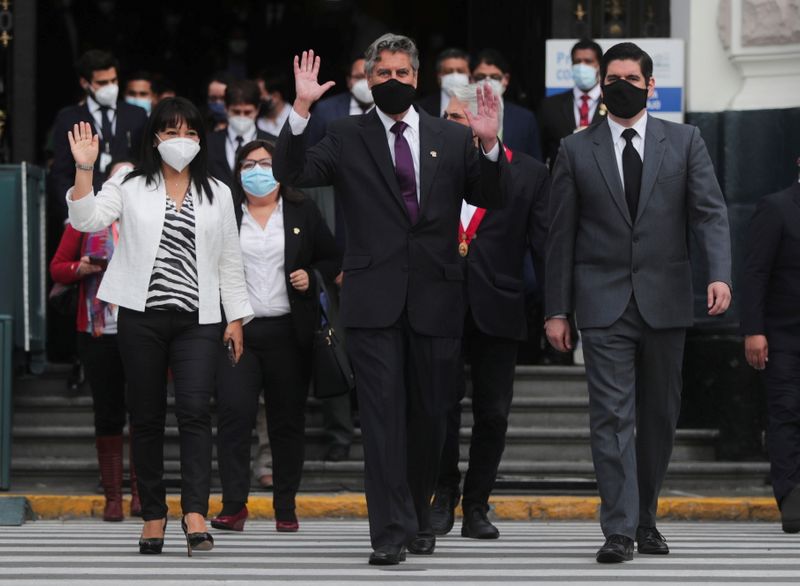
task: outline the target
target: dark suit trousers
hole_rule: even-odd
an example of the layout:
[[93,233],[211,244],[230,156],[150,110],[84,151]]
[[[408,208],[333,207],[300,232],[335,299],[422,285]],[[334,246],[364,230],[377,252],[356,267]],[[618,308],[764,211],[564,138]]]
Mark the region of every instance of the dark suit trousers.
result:
[[393,326],[385,328],[347,328],[348,350],[355,370],[365,462],[365,485],[372,547],[405,544],[418,533],[432,534],[429,515],[430,501],[437,480],[439,460],[444,439],[446,414],[456,401],[454,380],[457,373],[460,339],[419,335],[413,330],[405,314]]
[[769,359],[763,372],[763,378],[767,391],[768,420],[767,439],[768,452],[771,465],[771,478],[775,497],[778,504],[800,483],[800,351],[785,351],[770,346]]
[[655,527],[658,497],[671,455],[680,406],[682,381],[681,374],[685,333],[683,328],[655,330],[649,327],[640,314],[635,300],[632,296],[625,313],[608,328],[586,328],[581,330],[589,391],[591,448],[601,501],[600,522],[605,536],[619,534],[634,538],[637,526]]
[[95,436],[108,436],[121,435],[126,422],[125,391],[125,377],[116,335],[103,335],[96,337],[81,331],[77,338],[78,352],[84,367],[91,391],[95,431]]
[[295,499],[301,480],[304,460],[305,406],[308,392],[310,368],[310,348],[303,349],[297,344],[292,317],[286,316],[254,319],[244,327],[245,351],[236,367],[231,367],[226,352],[220,352],[219,359],[217,404],[218,410],[218,463],[223,492],[223,503],[246,503],[249,495],[252,433],[256,420],[259,396],[263,388],[273,468],[273,504],[278,520],[287,519],[295,509]]
[[[518,346],[518,341],[490,336],[480,332],[469,312],[466,320],[462,348],[463,359],[470,365],[473,422],[468,468],[465,478],[462,503],[464,512],[475,506],[488,507],[488,500],[494,485],[504,449],[508,420],[513,394],[513,386]],[[447,415],[447,431],[442,456],[438,487],[457,489],[460,483],[459,460],[459,435],[461,419],[461,404],[457,402]],[[466,388],[462,367],[459,378],[459,399],[464,397]]]
[[194,312],[148,310],[141,312],[119,308],[118,341],[127,381],[127,401],[131,424],[135,430],[132,445],[144,520],[161,519],[167,515],[166,494],[163,480],[164,458],[164,436],[167,406],[167,370],[171,369],[174,381],[175,409],[179,430],[181,477],[181,504],[183,513],[194,512],[207,515],[211,473],[212,441],[210,402],[213,395],[217,361],[222,335],[221,324],[198,325],[198,314]]

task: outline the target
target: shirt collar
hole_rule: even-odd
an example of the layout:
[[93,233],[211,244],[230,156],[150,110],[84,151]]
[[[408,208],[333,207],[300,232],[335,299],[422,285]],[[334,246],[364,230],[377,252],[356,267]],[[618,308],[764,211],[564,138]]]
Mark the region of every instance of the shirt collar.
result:
[[[419,133],[419,114],[413,106],[411,106],[402,120],[411,128],[414,133]],[[388,134],[396,121],[377,107],[375,109],[378,115]]]
[[[615,144],[619,141],[623,132],[628,127],[625,127],[612,120],[609,116],[608,121],[612,136],[612,140]],[[647,121],[649,114],[646,112],[632,127],[637,133],[639,137],[643,140],[645,136]]]
[[[243,139],[243,144],[246,144],[257,138],[257,126],[255,126],[249,135],[242,135]],[[237,134],[228,126],[227,131],[228,136],[233,144],[235,145],[236,141]]]
[[[251,214],[249,213],[249,209],[247,203],[246,194],[245,196],[245,201],[242,202],[241,206],[244,216],[245,216],[255,221]],[[282,213],[283,202],[283,198],[279,194],[275,211],[273,213],[277,212]]]
[[[95,114],[97,112],[101,110],[101,106],[91,95],[87,95],[87,106],[91,114]],[[114,112],[116,109],[116,103],[114,105],[107,107]]]
[[575,101],[580,103],[582,95],[587,94],[592,102],[596,101],[599,99],[601,92],[600,84],[598,83],[591,89],[587,93],[581,90],[576,86],[573,87],[573,94]]

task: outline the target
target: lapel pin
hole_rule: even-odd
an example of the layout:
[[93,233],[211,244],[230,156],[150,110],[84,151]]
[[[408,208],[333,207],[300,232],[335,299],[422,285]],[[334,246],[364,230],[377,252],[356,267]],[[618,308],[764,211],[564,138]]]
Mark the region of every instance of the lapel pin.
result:
[[296,235],[300,234],[300,229],[298,227],[294,227],[293,229],[293,233]]
[[437,151],[433,150],[431,151],[430,152],[430,156],[434,158],[436,158],[438,155]]

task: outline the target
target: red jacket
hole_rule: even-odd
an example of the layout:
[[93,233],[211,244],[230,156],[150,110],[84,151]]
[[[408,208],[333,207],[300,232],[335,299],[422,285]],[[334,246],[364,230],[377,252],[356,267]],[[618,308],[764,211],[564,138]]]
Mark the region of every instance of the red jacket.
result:
[[50,263],[50,273],[53,281],[66,285],[74,283],[80,280],[76,327],[78,332],[86,332],[88,328],[88,312],[85,294],[85,283],[77,274],[85,238],[87,235],[76,230],[71,225],[67,224],[56,252]]

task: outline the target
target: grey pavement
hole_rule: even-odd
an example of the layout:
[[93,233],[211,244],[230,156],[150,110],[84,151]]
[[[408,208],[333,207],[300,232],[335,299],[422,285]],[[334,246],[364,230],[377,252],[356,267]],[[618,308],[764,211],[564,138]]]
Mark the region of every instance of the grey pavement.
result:
[[136,544],[141,525],[136,521],[113,524],[95,520],[33,521],[21,527],[0,527],[0,585],[202,585],[206,584],[263,585],[287,583],[337,585],[406,583],[477,585],[518,583],[523,584],[681,584],[800,584],[800,535],[783,535],[778,524],[749,522],[722,523],[672,522],[659,525],[673,552],[668,556],[638,556],[626,564],[607,566],[596,564],[593,555],[603,540],[598,525],[591,522],[499,522],[500,541],[477,541],[460,538],[457,525],[450,537],[440,538],[434,556],[409,556],[407,562],[391,568],[373,568],[365,562],[370,551],[367,522],[351,520],[302,521],[299,534],[278,534],[272,522],[248,522],[244,533],[214,532],[217,547],[211,552],[197,552],[189,559],[178,521],[170,520],[164,552],[161,556],[139,556]]

